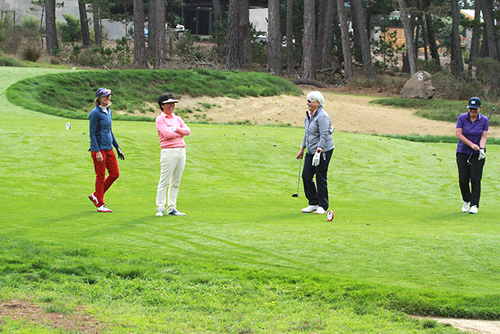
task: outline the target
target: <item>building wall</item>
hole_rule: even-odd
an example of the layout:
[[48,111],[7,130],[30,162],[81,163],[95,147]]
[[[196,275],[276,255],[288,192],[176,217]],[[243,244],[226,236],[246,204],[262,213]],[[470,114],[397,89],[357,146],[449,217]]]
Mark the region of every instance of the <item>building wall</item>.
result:
[[[19,25],[24,17],[33,16],[40,20],[42,13],[41,7],[37,7],[31,4],[31,0],[0,0],[0,11],[15,11],[16,24]],[[107,20],[103,20],[104,33],[106,38],[114,40],[126,36],[127,26],[118,22],[108,22]],[[64,0],[64,6],[60,8],[56,8],[56,20],[60,22],[65,22],[62,14],[68,14],[73,16],[79,18],[78,0]],[[89,24],[92,24],[92,14],[88,12],[89,18]],[[35,7],[35,11],[30,10],[31,7]]]
[[[40,19],[42,14],[41,7],[37,7],[31,4],[31,0],[0,0],[0,10],[16,10],[16,24],[20,24],[23,17],[34,16]],[[64,0],[64,7],[58,8],[56,10],[56,20],[65,22],[62,14],[69,14],[76,17],[79,17],[78,2],[77,0]],[[29,7],[34,7],[37,9],[35,11],[31,11]]]
[[[41,7],[36,7],[35,11],[31,11],[29,7],[35,7],[31,4],[31,0],[0,0],[0,11],[15,11],[16,23],[18,26],[24,17],[33,16],[40,20],[42,13]],[[105,38],[112,40],[120,39],[127,34],[127,30],[132,26],[132,22],[127,25],[117,22],[110,22],[106,20],[103,20],[104,34]],[[260,8],[258,9],[250,9],[250,20],[255,26],[257,31],[259,31],[266,36],[267,32],[267,8]],[[78,0],[64,0],[64,6],[60,8],[56,8],[56,21],[65,22],[62,14],[69,14],[75,17],[79,18]],[[200,27],[198,30],[208,35],[208,27]],[[89,18],[89,24],[92,24],[92,14],[88,12]],[[196,34],[195,29],[191,29],[191,31]],[[208,21],[203,23],[208,25]]]

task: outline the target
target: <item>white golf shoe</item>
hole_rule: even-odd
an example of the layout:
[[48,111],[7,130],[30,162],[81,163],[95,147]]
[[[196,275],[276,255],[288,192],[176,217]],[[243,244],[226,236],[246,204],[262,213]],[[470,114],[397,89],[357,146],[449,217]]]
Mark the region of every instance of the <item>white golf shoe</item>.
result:
[[164,215],[164,210],[162,209],[158,209],[156,215],[158,217],[163,217]]
[[111,209],[107,208],[107,206],[105,205],[103,205],[97,208],[98,213],[99,212],[106,212],[111,213],[112,211]]
[[310,205],[307,207],[302,209],[301,212],[306,213],[310,213],[316,211],[318,209],[318,205]]
[[315,212],[315,214],[325,214],[326,212],[324,208],[320,207],[319,206]]
[[471,207],[469,213],[470,214],[477,214],[478,212],[478,207],[475,205]]
[[169,211],[168,210],[167,215],[172,216],[185,216],[185,213],[181,212],[175,209],[173,209]]
[[462,208],[462,212],[465,213],[469,211],[470,207],[470,202],[464,202]]

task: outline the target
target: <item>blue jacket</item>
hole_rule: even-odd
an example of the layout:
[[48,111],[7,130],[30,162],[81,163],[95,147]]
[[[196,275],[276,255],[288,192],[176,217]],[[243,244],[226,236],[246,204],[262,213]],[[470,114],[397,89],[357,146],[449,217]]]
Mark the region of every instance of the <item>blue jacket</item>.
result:
[[99,152],[101,150],[112,150],[113,146],[117,149],[119,146],[116,140],[112,131],[112,123],[111,118],[112,116],[110,108],[107,108],[107,114],[101,107],[97,106],[90,112],[89,118],[89,125],[90,147],[89,151]]

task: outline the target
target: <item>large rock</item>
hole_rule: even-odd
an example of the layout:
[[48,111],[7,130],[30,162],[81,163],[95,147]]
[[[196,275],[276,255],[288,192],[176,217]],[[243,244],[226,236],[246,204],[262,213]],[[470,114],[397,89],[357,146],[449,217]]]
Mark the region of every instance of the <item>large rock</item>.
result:
[[411,99],[417,98],[424,99],[429,99],[433,97],[435,89],[432,85],[431,79],[431,75],[427,72],[423,71],[418,71],[406,82],[401,91],[401,97]]

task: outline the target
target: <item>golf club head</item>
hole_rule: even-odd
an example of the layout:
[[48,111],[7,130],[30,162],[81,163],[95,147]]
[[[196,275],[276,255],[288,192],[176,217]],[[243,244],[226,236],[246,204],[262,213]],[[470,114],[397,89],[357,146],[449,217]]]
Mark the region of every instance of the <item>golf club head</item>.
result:
[[296,193],[291,196],[293,197],[298,197],[298,194]]

